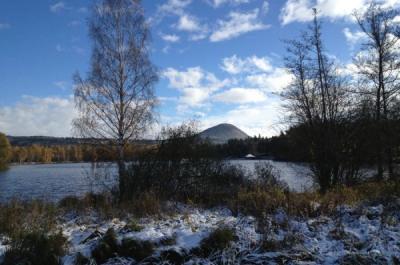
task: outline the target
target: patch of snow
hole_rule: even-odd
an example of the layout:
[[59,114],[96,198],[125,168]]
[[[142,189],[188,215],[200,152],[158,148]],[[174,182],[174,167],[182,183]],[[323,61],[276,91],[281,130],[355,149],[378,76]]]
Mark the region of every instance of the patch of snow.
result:
[[[377,263],[383,259],[389,264],[393,263],[392,259],[400,259],[400,213],[394,211],[390,217],[394,219],[390,223],[386,223],[387,212],[384,206],[380,205],[372,207],[355,208],[347,206],[338,207],[336,215],[331,217],[321,216],[314,218],[292,218],[279,208],[274,215],[268,215],[260,222],[268,226],[266,234],[262,233],[258,226],[255,218],[248,216],[235,216],[229,211],[225,209],[201,210],[180,205],[178,214],[158,219],[145,218],[137,220],[138,225],[144,228],[139,232],[130,231],[126,225],[130,220],[103,220],[97,217],[74,217],[59,223],[59,227],[68,241],[68,249],[67,254],[62,260],[64,265],[74,265],[75,255],[79,252],[85,256],[90,257],[91,252],[108,229],[113,228],[117,235],[118,240],[129,238],[140,240],[147,240],[156,243],[156,255],[165,250],[172,249],[178,252],[188,253],[190,249],[199,246],[200,242],[218,227],[228,227],[234,229],[238,239],[226,249],[215,253],[206,258],[193,257],[185,264],[276,264],[282,261],[298,260],[298,264],[336,264],[345,259],[351,260],[352,256],[361,257],[372,264]],[[282,246],[278,246],[274,249],[266,250],[262,248],[262,242],[266,238],[282,242]],[[133,260],[128,258],[114,258],[105,264],[135,264]],[[175,242],[167,246],[160,244],[164,238],[176,238]],[[0,239],[0,258],[6,247]]]

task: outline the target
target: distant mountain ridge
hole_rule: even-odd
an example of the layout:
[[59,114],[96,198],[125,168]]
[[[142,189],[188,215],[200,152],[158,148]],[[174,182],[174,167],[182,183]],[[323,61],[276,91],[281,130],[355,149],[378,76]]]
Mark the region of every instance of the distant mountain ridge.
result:
[[[7,136],[12,146],[28,146],[33,144],[46,146],[63,145],[73,145],[91,142],[91,139],[85,139],[69,137],[62,137],[40,136]],[[223,123],[207,129],[201,132],[199,135],[202,139],[207,139],[215,144],[223,144],[227,142],[232,139],[246,139],[250,137],[247,134],[235,126],[227,123]],[[142,140],[138,140],[133,142],[140,144],[153,144],[157,143],[157,140],[144,139]]]
[[[42,136],[8,136],[9,143],[13,146],[22,146],[39,145],[43,146],[70,145],[77,145],[85,143],[93,143],[93,140],[87,139],[68,137],[62,137]],[[132,141],[137,144],[153,144],[158,141],[152,140],[143,139],[143,140]]]
[[247,134],[237,127],[231,124],[225,123],[223,123],[207,129],[200,133],[199,136],[203,139],[207,139],[213,143],[216,144],[223,144],[233,139],[246,139],[250,137]]

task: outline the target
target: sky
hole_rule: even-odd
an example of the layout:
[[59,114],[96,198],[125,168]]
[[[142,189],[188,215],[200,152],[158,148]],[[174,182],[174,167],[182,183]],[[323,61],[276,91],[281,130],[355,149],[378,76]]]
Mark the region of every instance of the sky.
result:
[[[352,59],[363,37],[354,20],[352,12],[367,7],[369,0],[143,0],[142,4],[152,33],[151,60],[158,68],[160,79],[155,88],[159,103],[157,110],[157,123],[146,137],[152,137],[160,126],[168,125],[172,126],[188,120],[197,120],[201,129],[223,123],[232,123],[250,135],[272,136],[280,133],[287,125],[282,122],[284,115],[279,94],[290,81],[290,76],[284,68],[285,40],[296,38],[306,29],[312,18],[311,11],[314,6],[318,9],[323,23],[323,37],[326,49],[344,69],[351,68]],[[92,0],[0,0],[0,131],[14,136],[40,135],[53,136],[73,136],[72,121],[77,115],[73,98],[73,84],[72,77],[77,71],[83,75],[88,72],[91,53],[91,43],[88,36],[87,21]],[[386,7],[393,8],[400,6],[400,0],[375,0]]]

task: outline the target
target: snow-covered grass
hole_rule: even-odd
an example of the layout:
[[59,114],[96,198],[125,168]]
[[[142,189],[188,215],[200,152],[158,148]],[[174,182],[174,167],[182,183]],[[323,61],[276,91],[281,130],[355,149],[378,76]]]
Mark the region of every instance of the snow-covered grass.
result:
[[[316,218],[298,218],[288,216],[282,209],[278,209],[275,214],[267,215],[258,220],[249,216],[234,216],[228,209],[216,209],[206,210],[180,205],[176,208],[177,214],[160,218],[149,218],[135,219],[141,230],[132,231],[128,225],[132,218],[104,220],[93,212],[84,216],[69,214],[62,217],[57,226],[68,240],[67,255],[62,258],[62,264],[73,265],[78,252],[89,258],[93,250],[106,232],[111,228],[116,232],[117,242],[129,238],[141,241],[151,241],[155,247],[155,251],[151,258],[143,260],[142,264],[168,264],[168,258],[161,258],[163,252],[169,250],[185,260],[185,264],[280,264],[288,260],[290,264],[396,264],[400,259],[400,199],[388,205],[364,206],[352,207],[346,206],[338,207],[335,216],[320,216]],[[191,250],[199,246],[203,240],[209,236],[211,232],[223,226],[234,230],[237,238],[230,243],[228,248],[214,253],[207,257],[198,256],[191,254]],[[105,264],[136,264],[132,258],[114,257]],[[164,240],[172,238],[167,244],[163,244]],[[4,250],[6,246],[0,245],[0,251]]]
[[[62,264],[74,265],[78,255],[92,260],[93,250],[103,243],[107,231],[114,231],[116,243],[121,250],[113,248],[105,264],[137,264],[134,253],[128,253],[129,257],[125,257],[126,249],[122,249],[126,242],[134,246],[144,243],[148,247],[145,252],[148,257],[142,260],[140,264],[312,264],[400,264],[400,200],[398,186],[390,183],[382,184],[373,184],[369,183],[358,187],[338,189],[324,195],[318,195],[314,193],[294,194],[283,192],[275,193],[270,189],[245,190],[248,194],[239,201],[233,200],[233,204],[217,208],[205,209],[198,206],[170,202],[163,205],[163,211],[151,216],[143,217],[121,205],[111,212],[112,205],[105,207],[107,214],[104,214],[102,204],[73,206],[83,204],[78,200],[69,200],[67,205],[59,204],[52,226],[40,218],[46,218],[46,209],[56,209],[52,207],[41,207],[28,204],[22,207],[18,205],[0,208],[0,220],[4,221],[4,216],[10,216],[19,220],[17,224],[29,229],[29,223],[53,234],[60,231],[66,239],[66,253],[61,259]],[[10,245],[10,230],[5,230],[0,224],[0,264],[5,251]],[[215,235],[218,229],[233,232],[233,236],[228,233],[220,233],[220,238],[206,239]],[[213,240],[222,240],[220,245],[227,246],[224,250],[212,247]],[[205,243],[211,250],[204,250]]]

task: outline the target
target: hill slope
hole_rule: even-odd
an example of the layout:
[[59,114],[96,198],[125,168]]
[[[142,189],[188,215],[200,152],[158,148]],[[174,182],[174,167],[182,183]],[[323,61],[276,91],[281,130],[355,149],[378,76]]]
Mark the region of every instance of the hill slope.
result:
[[225,143],[229,140],[234,139],[246,139],[250,137],[244,132],[235,126],[231,124],[229,124],[223,123],[225,124],[220,124],[216,126],[209,128],[205,130],[199,134],[201,138],[210,140],[213,143],[217,144],[221,144]]

